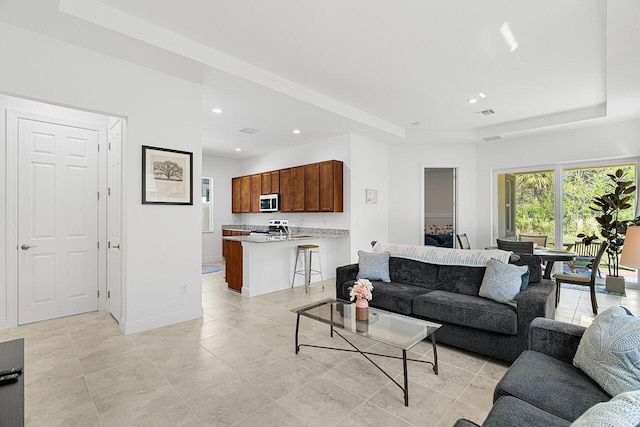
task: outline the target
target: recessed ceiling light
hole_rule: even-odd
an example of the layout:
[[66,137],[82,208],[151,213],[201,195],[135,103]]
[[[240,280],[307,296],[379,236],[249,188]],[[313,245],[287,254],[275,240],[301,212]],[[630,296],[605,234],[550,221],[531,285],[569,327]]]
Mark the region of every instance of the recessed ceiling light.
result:
[[235,148],[235,151],[239,152],[242,151],[242,148]]
[[301,132],[301,130],[299,129],[294,129],[292,132],[295,134],[300,134]]
[[219,108],[215,108],[211,110],[212,112],[216,114],[220,114],[223,113],[223,110]]
[[481,92],[477,94],[479,95],[478,96],[482,98],[486,98],[487,95],[485,93]]
[[477,99],[475,98],[470,98],[467,100],[469,104],[475,104],[477,101]]

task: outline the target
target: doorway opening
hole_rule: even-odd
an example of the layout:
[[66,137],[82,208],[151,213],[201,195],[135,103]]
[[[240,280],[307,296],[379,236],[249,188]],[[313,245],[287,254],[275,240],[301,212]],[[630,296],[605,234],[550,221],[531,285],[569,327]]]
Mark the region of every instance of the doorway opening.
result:
[[455,237],[457,233],[456,194],[456,168],[429,168],[425,167],[423,171],[423,186],[424,190],[423,219],[424,245],[449,248],[458,247]]
[[98,310],[108,310],[118,321],[121,316],[122,277],[120,264],[122,199],[121,149],[123,138],[123,119],[0,94],[6,150],[0,161],[6,168],[6,181],[0,181],[0,192],[5,195],[0,202],[5,213],[3,219],[6,257],[0,264],[7,273],[5,277],[0,277],[0,293],[7,295],[5,307],[0,307],[0,328],[14,326]]

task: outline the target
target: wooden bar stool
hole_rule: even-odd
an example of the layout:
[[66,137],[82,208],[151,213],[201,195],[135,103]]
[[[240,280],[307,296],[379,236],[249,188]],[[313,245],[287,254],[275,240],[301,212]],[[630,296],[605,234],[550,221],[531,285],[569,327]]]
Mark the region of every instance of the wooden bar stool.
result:
[[[310,284],[311,276],[319,274],[321,279],[323,291],[324,290],[324,286],[321,268],[321,264],[319,254],[319,245],[307,244],[309,245],[298,245],[297,248],[296,258],[294,266],[294,273],[291,287],[293,288],[297,274],[304,275],[304,280],[305,292],[308,292]],[[299,256],[301,252],[303,253],[304,269],[300,270],[297,270]],[[318,265],[317,270],[312,269],[312,255],[315,253],[318,260]]]

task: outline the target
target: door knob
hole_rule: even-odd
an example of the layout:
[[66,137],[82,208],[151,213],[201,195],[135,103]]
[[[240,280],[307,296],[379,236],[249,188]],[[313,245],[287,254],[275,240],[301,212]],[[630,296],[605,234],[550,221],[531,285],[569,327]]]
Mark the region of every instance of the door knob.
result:
[[120,244],[116,245],[113,245],[112,248],[115,248],[120,249]]
[[27,249],[38,247],[36,246],[30,246],[27,244],[22,244],[20,248],[23,250],[29,250]]

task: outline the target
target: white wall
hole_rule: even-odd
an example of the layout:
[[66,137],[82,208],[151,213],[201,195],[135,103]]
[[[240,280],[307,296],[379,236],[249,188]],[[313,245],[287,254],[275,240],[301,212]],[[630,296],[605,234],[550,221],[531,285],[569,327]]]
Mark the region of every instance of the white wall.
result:
[[421,226],[422,220],[421,216],[423,195],[421,193],[424,168],[457,168],[458,232],[467,234],[472,247],[476,248],[476,182],[478,178],[476,171],[476,144],[449,144],[413,145],[391,145],[389,149],[389,240],[395,243],[418,245],[424,245],[424,231]]
[[243,160],[241,164],[241,171],[237,176],[246,175],[328,160],[339,160],[344,162],[344,175],[343,179],[344,197],[344,213],[255,213],[233,214],[235,224],[267,225],[269,219],[279,219],[284,218],[289,219],[290,226],[301,227],[349,229],[351,212],[349,187],[351,187],[351,160],[350,156],[351,134],[344,134],[335,137],[306,144]]
[[[351,224],[350,228],[351,242],[351,262],[358,262],[357,251],[362,250],[371,252],[371,240],[389,241],[388,225],[389,219],[389,148],[387,144],[368,138],[359,135],[353,134],[351,138]],[[373,189],[378,191],[378,204],[367,204],[365,199],[366,189]]]
[[222,259],[222,254],[221,225],[233,223],[234,219],[231,212],[232,194],[231,190],[232,188],[231,178],[241,175],[240,170],[240,160],[218,157],[204,154],[202,158],[202,177],[213,177],[213,231],[202,233],[202,258],[203,262],[207,262],[218,261]]
[[640,120],[591,127],[510,139],[491,143],[485,143],[478,146],[477,157],[477,183],[475,187],[477,194],[477,241],[479,246],[491,244],[493,240],[492,233],[493,212],[496,208],[493,196],[493,176],[495,170],[521,168],[534,168],[540,165],[552,165],[562,163],[613,160],[627,157],[640,156]]
[[[124,304],[120,327],[128,333],[199,317],[201,313],[201,205],[198,186],[194,186],[194,206],[157,206],[141,204],[141,145],[159,146],[193,152],[194,177],[199,181],[201,174],[201,86],[192,83],[8,25],[0,23],[0,49],[4,66],[0,68],[0,91],[59,104],[127,118],[128,127],[123,154],[124,178],[124,225],[123,254]],[[180,285],[187,285],[188,295],[180,295]]]

